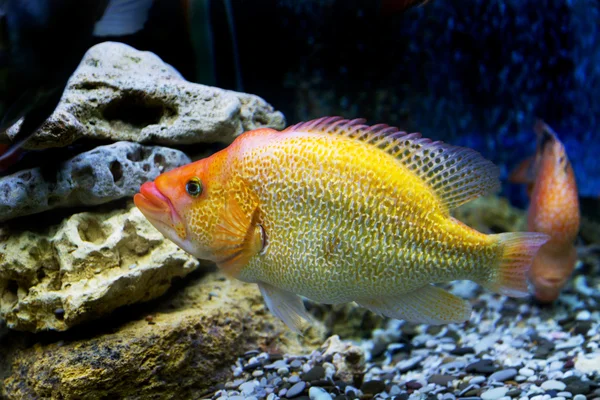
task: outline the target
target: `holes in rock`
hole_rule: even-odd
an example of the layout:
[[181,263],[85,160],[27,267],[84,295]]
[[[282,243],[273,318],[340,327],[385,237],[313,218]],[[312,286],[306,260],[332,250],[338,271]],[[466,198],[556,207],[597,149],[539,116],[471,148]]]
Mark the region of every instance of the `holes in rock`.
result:
[[74,169],[72,173],[72,177],[73,181],[78,182],[80,187],[87,188],[92,188],[94,185],[95,176],[94,178],[94,171],[92,167],[88,165],[83,167]]
[[119,121],[137,128],[143,128],[147,126],[159,123],[163,118],[167,118],[176,115],[176,111],[171,107],[164,104],[159,100],[150,98],[141,93],[128,93],[122,97],[114,100],[108,104],[103,113],[104,118],[109,121]]
[[154,163],[156,167],[164,165],[165,159],[165,158],[163,155],[159,154],[155,154],[154,157]]
[[149,172],[150,170],[151,169],[149,164],[144,164],[142,168],[144,170],[142,171]]
[[106,240],[107,236],[98,221],[93,219],[87,219],[80,222],[78,226],[78,232],[80,237],[83,241],[90,242],[95,244],[99,244]]
[[36,275],[38,282],[40,282],[46,277],[46,273],[45,273],[44,269],[41,269],[37,271]]
[[9,280],[7,283],[6,289],[8,292],[8,293],[17,297],[18,293],[18,289],[19,287],[17,281],[13,280]]
[[121,164],[119,161],[115,160],[110,163],[109,169],[113,178],[113,181],[117,184],[118,184],[122,183],[123,173],[123,169]]
[[28,171],[28,172],[23,173],[19,176],[22,180],[27,181],[31,180],[32,176],[32,173]]
[[141,161],[145,159],[149,156],[149,150],[143,147],[139,147],[134,151],[127,154],[127,157],[130,161],[137,162]]
[[54,314],[56,318],[56,319],[60,320],[64,320],[65,312],[66,311],[62,308],[58,308],[54,310]]

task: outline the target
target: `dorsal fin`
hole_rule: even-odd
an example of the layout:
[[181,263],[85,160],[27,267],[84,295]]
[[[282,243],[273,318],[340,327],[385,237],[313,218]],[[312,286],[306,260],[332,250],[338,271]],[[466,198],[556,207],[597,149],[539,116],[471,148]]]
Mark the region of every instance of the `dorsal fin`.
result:
[[310,132],[343,136],[372,145],[393,156],[430,186],[448,210],[452,209],[473,199],[499,189],[499,169],[492,163],[473,150],[423,138],[420,133],[407,133],[401,131],[397,128],[382,124],[370,126],[364,124],[364,119],[347,120],[340,117],[325,117],[318,119],[301,123],[288,127],[283,132]]

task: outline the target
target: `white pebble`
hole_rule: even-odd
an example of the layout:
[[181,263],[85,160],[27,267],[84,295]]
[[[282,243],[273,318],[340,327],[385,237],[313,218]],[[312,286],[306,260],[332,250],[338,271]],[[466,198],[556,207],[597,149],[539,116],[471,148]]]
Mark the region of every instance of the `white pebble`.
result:
[[268,395],[266,400],[275,400],[279,399],[279,397],[273,393],[272,393]]
[[499,387],[497,388],[491,389],[484,392],[481,395],[482,400],[497,400],[505,396],[509,389],[506,387]]
[[591,319],[591,313],[587,310],[583,310],[578,313],[575,320],[586,321]]
[[486,378],[482,376],[475,376],[468,382],[471,384],[478,384],[486,381]]
[[557,396],[558,397],[554,397],[549,400],[566,400],[566,398],[565,397]]
[[585,400],[587,399],[585,395],[579,394],[578,394],[573,397],[573,400]]
[[258,383],[257,381],[248,381],[250,382],[246,382],[240,385],[239,388],[242,393],[246,395],[249,395],[253,393]]
[[555,380],[547,380],[541,384],[541,388],[545,390],[553,390],[562,391],[566,388],[566,384],[562,382]]
[[573,397],[572,393],[564,391],[560,392],[558,392],[557,395],[558,397],[562,397],[569,398]]
[[543,397],[545,396],[541,395],[537,395],[533,397],[532,396],[531,400],[543,400]]
[[563,378],[563,372],[561,371],[551,371],[550,373],[549,371],[547,378],[550,380],[558,380]]
[[287,376],[289,373],[289,369],[286,367],[282,367],[277,370],[277,374],[281,376]]
[[397,395],[401,393],[401,390],[399,386],[395,385],[394,385],[390,388],[389,395],[393,396]]
[[535,372],[532,369],[524,367],[524,368],[519,369],[519,374],[526,377],[530,377],[530,376],[534,375]]
[[325,390],[321,388],[317,387],[311,387],[309,390],[309,396],[311,400],[332,400],[332,396]]
[[555,371],[563,369],[564,363],[559,361],[555,361],[551,363],[549,367],[549,371]]

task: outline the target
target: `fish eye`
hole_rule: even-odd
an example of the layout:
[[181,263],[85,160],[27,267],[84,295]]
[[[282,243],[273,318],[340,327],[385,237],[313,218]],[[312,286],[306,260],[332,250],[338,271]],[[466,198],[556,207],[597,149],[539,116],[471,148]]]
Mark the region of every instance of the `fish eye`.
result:
[[187,193],[192,197],[198,197],[202,192],[202,186],[201,181],[197,178],[193,178],[187,182],[185,188]]

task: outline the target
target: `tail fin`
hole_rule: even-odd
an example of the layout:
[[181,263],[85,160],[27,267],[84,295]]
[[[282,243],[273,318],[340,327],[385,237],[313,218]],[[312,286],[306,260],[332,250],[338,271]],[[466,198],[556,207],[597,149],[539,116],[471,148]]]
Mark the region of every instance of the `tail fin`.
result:
[[527,273],[540,247],[548,241],[549,236],[542,233],[519,232],[515,233],[504,233],[495,235],[502,250],[502,255],[489,280],[482,285],[495,292],[503,294],[512,297],[524,297],[529,294],[527,282]]

